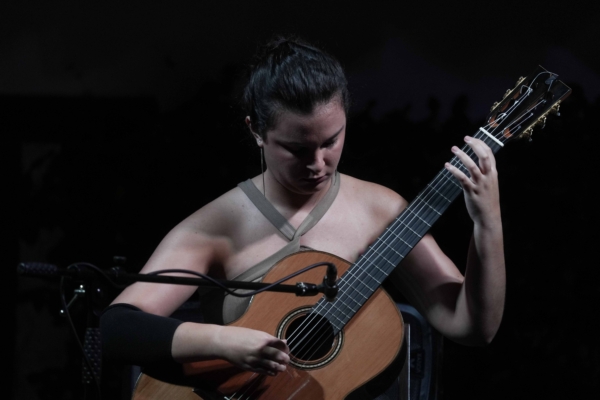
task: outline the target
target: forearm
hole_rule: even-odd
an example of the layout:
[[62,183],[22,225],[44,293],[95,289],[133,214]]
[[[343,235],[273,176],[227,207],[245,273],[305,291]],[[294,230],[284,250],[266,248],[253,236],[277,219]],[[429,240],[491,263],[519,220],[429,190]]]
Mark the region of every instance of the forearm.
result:
[[476,224],[470,244],[465,277],[457,303],[457,312],[460,313],[459,317],[464,320],[467,328],[465,340],[467,344],[487,344],[493,339],[500,325],[503,313],[505,300],[505,288],[506,284],[502,229],[499,220],[495,223],[485,225]]
[[100,319],[103,357],[108,361],[117,363],[144,366],[172,362],[172,341],[174,333],[183,322],[171,318],[163,317],[147,313],[132,305],[121,303],[112,306],[105,310]]
[[221,345],[222,331],[228,328],[219,325],[205,324],[187,322],[180,325],[174,333],[171,350],[172,354],[174,360],[180,363],[211,359],[225,358],[225,354]]

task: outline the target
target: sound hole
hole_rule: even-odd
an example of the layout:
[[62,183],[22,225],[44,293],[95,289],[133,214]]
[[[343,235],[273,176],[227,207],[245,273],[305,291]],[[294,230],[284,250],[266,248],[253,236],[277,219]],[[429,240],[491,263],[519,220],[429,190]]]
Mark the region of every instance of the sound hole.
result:
[[294,358],[307,361],[315,361],[321,359],[331,352],[334,345],[335,339],[333,328],[327,319],[317,314],[305,314],[294,319],[290,322],[283,336],[288,340],[291,354]]

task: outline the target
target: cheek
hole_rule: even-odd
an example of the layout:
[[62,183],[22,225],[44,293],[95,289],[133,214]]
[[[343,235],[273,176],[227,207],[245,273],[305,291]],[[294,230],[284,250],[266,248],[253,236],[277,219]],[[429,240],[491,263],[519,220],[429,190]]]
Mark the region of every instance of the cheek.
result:
[[282,151],[277,151],[273,152],[265,152],[265,160],[268,166],[272,172],[277,172],[280,174],[286,174],[290,169],[294,169],[299,168],[300,161],[289,153]]
[[330,155],[331,159],[331,161],[336,163],[339,162],[339,161],[341,157],[344,144],[343,142],[341,143],[333,149]]

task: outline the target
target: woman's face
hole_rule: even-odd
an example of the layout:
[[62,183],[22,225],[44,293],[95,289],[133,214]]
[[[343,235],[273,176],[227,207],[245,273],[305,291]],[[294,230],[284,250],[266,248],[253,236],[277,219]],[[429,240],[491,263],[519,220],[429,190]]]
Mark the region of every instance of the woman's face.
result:
[[278,116],[276,126],[266,133],[263,145],[265,159],[267,166],[267,171],[277,182],[290,191],[300,194],[312,194],[328,187],[329,181],[337,168],[343,148],[345,138],[346,120],[345,112],[337,98],[328,103],[319,106],[309,115],[300,115],[287,110]]

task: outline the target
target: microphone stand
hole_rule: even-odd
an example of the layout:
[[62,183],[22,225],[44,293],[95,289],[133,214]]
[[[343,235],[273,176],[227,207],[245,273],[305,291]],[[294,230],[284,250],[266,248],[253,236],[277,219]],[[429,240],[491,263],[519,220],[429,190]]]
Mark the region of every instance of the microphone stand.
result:
[[[83,354],[82,379],[84,385],[95,385],[98,393],[98,398],[101,398],[101,341],[99,328],[95,322],[94,301],[93,296],[104,296],[104,291],[100,288],[99,281],[104,280],[114,286],[123,288],[129,284],[137,282],[149,282],[153,283],[216,287],[229,291],[237,289],[252,290],[253,292],[244,294],[239,296],[250,296],[266,291],[289,293],[293,293],[297,296],[312,296],[323,293],[328,301],[333,301],[337,295],[338,287],[336,283],[337,275],[337,269],[333,263],[319,263],[308,266],[274,283],[231,281],[207,277],[197,278],[167,275],[149,274],[135,274],[123,272],[121,268],[125,262],[125,257],[114,257],[115,266],[109,270],[102,270],[88,263],[78,263],[64,269],[51,264],[39,263],[20,263],[17,268],[17,272],[21,275],[42,278],[61,278],[61,298],[64,307],[60,311],[61,315],[67,317]],[[83,345],[79,340],[79,336],[70,316],[69,311],[75,302],[82,297],[85,301],[87,311],[85,336]],[[327,265],[327,272],[321,284],[298,282],[294,285],[285,284],[281,283],[320,265]],[[69,302],[65,301],[63,293],[63,283],[65,278],[69,278],[78,283]],[[181,273],[187,270],[165,270],[164,273]],[[92,296],[88,296],[90,285]]]
[[[294,293],[298,296],[313,296],[323,292],[330,301],[334,299],[337,294],[337,286],[334,281],[337,271],[333,263],[320,263],[309,266],[275,283],[247,282],[207,278],[209,279],[153,274],[135,274],[123,272],[119,266],[107,271],[102,271],[89,264],[84,263],[74,264],[75,268],[61,269],[51,264],[35,263],[20,263],[16,271],[22,275],[44,278],[61,277],[66,277],[81,281],[93,281],[103,277],[115,285],[125,285],[137,282],[144,282],[199,286],[208,286],[232,289],[242,289],[258,291],[266,291],[290,293]],[[322,284],[299,282],[293,285],[279,283],[320,265],[328,265],[327,273]],[[81,288],[75,290],[75,294],[67,306],[69,306],[80,296],[85,295],[85,290]],[[165,270],[164,273],[182,273],[186,270]],[[95,271],[89,269],[93,267]],[[88,267],[83,269],[80,267]]]

